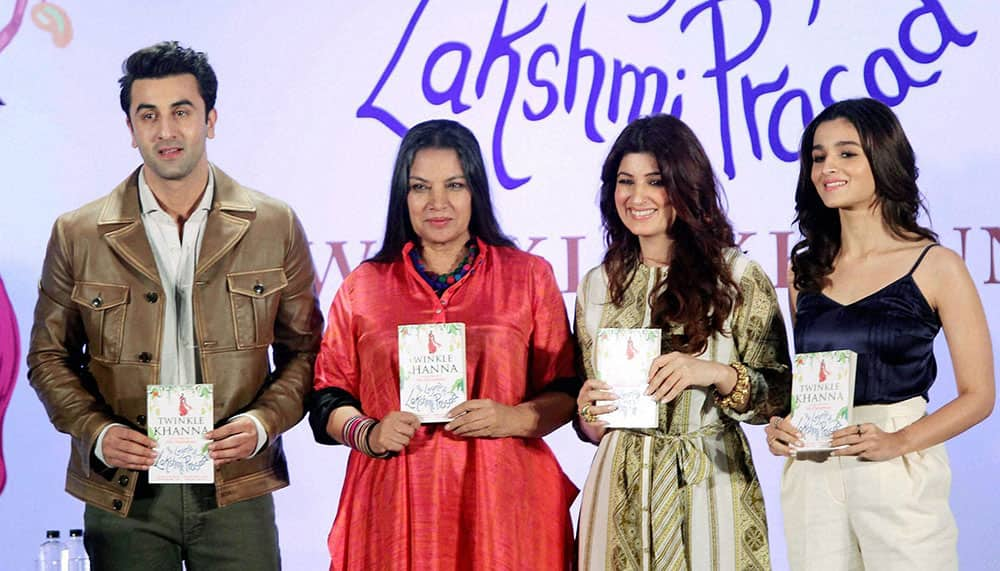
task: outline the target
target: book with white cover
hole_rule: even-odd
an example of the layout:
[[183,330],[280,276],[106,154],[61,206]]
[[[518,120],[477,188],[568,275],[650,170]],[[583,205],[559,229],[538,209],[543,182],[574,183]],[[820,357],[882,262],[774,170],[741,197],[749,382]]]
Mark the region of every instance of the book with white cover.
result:
[[608,427],[621,428],[655,428],[658,424],[658,403],[651,397],[644,394],[648,387],[649,370],[653,360],[661,354],[661,330],[644,328],[603,328],[598,331],[596,342],[597,358],[596,366],[598,379],[611,385],[611,391],[619,396],[617,401],[598,401],[598,405],[615,404],[618,409],[600,416],[599,420],[607,422]]
[[846,350],[795,354],[793,366],[793,380],[791,401],[792,423],[803,435],[804,446],[797,451],[827,451],[835,449],[830,445],[832,433],[851,425],[857,355],[854,351]]
[[204,437],[214,426],[213,387],[210,383],[191,385],[147,385],[147,435],[157,442],[159,454],[148,474],[150,483],[156,484],[175,483],[214,483],[214,465],[208,451],[209,440]]
[[461,323],[442,323],[436,324],[402,325],[398,326],[398,343],[401,410],[416,414],[423,423],[448,422],[447,412],[467,399],[465,325]]

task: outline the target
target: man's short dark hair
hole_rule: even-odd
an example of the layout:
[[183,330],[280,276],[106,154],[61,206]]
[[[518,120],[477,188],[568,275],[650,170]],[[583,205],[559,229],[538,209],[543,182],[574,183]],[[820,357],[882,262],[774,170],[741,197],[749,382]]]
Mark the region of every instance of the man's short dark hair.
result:
[[175,41],[164,41],[139,50],[132,54],[123,62],[122,69],[124,75],[118,80],[121,88],[120,99],[122,109],[128,116],[131,102],[131,86],[136,79],[153,79],[184,74],[191,74],[196,78],[200,94],[206,105],[206,114],[214,108],[218,85],[217,79],[205,53],[181,46]]

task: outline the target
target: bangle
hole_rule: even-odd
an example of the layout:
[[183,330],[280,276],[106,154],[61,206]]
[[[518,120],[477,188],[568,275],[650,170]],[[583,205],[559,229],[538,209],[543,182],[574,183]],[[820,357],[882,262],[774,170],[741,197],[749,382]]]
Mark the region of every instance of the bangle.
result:
[[370,457],[377,458],[387,458],[391,453],[387,451],[382,454],[375,454],[372,450],[369,441],[370,432],[378,422],[376,419],[362,415],[357,415],[347,420],[343,425],[341,441],[346,445]]
[[741,363],[733,363],[729,365],[737,372],[737,381],[732,391],[723,398],[716,391],[715,399],[718,406],[736,410],[744,410],[749,400],[750,392],[750,379],[749,372],[746,366]]
[[359,448],[363,453],[370,457],[380,459],[385,459],[393,456],[393,452],[386,450],[382,453],[378,454],[374,453],[370,443],[370,435],[373,430],[380,422],[371,418],[371,422],[368,423],[360,435],[358,440]]
[[358,450],[358,437],[362,428],[364,428],[368,422],[375,420],[371,418],[363,415],[358,415],[348,419],[342,426],[341,440],[345,445]]

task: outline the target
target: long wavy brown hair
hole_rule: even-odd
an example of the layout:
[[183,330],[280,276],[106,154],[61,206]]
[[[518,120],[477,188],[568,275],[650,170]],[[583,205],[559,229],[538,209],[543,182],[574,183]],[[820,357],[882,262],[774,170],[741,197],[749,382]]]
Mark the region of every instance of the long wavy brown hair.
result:
[[603,262],[609,279],[610,302],[620,306],[641,259],[639,240],[623,223],[616,208],[615,197],[619,167],[623,157],[631,153],[649,153],[656,159],[670,205],[677,215],[666,233],[673,241],[669,272],[649,293],[652,326],[667,330],[674,324],[683,326],[683,335],[671,339],[671,349],[693,354],[704,352],[709,336],[724,332],[725,321],[742,299],[724,255],[725,249],[735,246],[734,233],[722,207],[723,194],[704,149],[691,129],[677,118],[667,115],[657,115],[639,119],[628,125],[615,142],[603,166],[600,205],[607,249]]

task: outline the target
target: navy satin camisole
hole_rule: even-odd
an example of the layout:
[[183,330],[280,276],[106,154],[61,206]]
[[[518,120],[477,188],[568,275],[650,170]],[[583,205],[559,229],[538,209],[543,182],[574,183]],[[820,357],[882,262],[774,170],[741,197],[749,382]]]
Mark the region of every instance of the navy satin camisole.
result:
[[797,299],[794,339],[796,353],[849,349],[858,353],[854,405],[889,404],[903,401],[919,395],[927,400],[929,390],[936,376],[936,363],[933,351],[934,339],[942,326],[939,317],[930,306],[911,276],[930,248],[937,244],[925,248],[909,272],[904,276],[881,289],[850,304],[843,305],[818,292],[801,292]]

